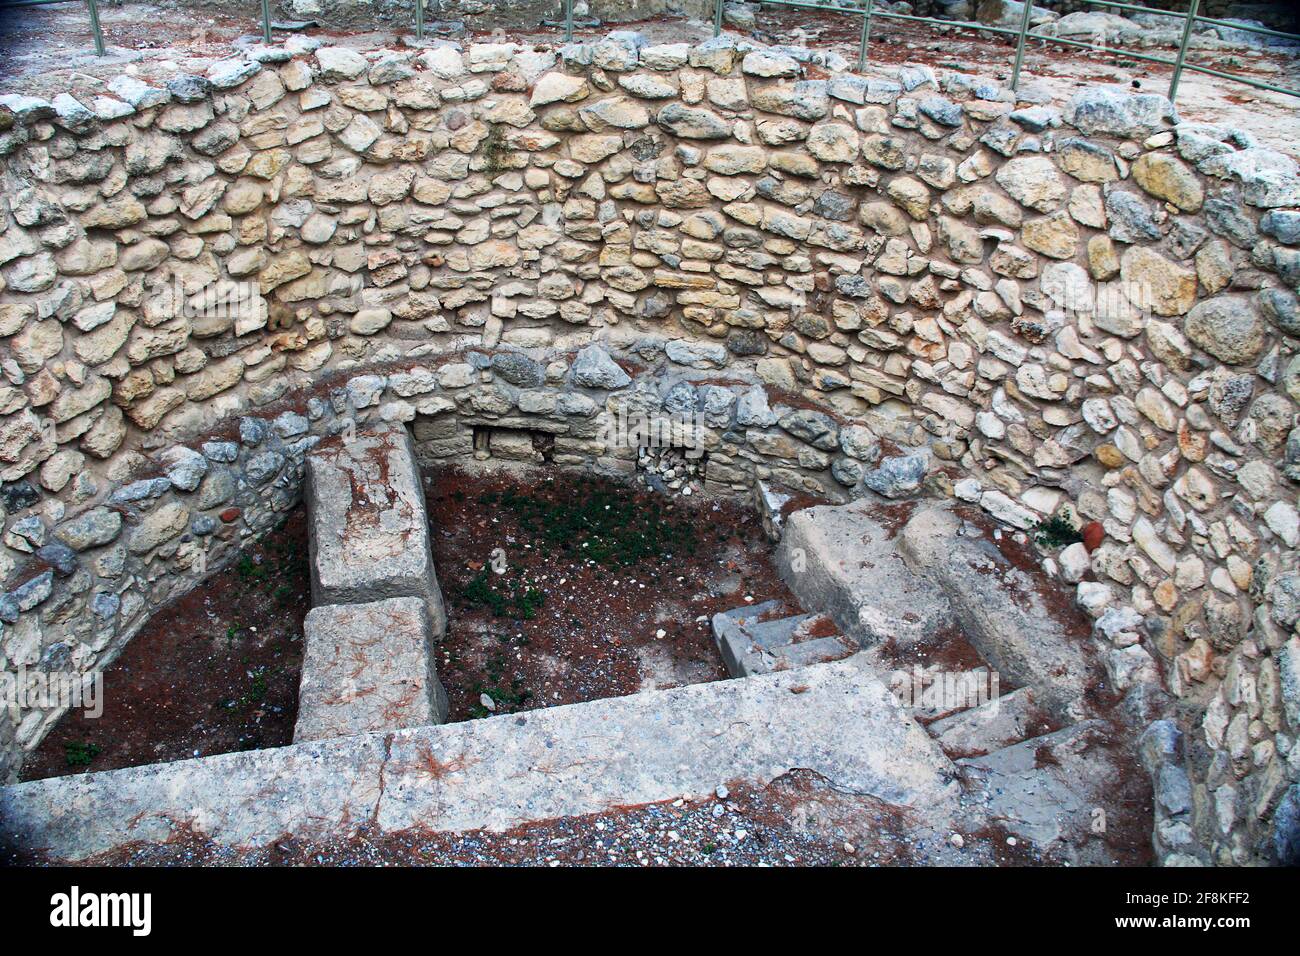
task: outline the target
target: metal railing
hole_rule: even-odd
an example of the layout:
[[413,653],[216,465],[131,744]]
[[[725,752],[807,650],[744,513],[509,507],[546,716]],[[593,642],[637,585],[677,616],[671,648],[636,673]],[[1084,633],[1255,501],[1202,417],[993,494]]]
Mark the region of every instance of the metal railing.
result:
[[[873,17],[928,24],[949,29],[964,29],[1015,38],[1015,52],[1011,80],[1011,90],[1018,90],[1026,45],[1029,40],[1113,54],[1120,57],[1174,67],[1167,95],[1171,102],[1175,100],[1183,71],[1191,71],[1270,91],[1300,98],[1300,90],[1281,86],[1188,62],[1187,55],[1194,25],[1203,24],[1267,36],[1300,41],[1300,35],[1244,24],[1234,23],[1198,15],[1200,0],[1190,0],[1188,10],[1181,13],[1110,0],[1085,0],[1092,6],[1164,16],[1183,21],[1176,59],[1162,58],[1124,48],[1031,32],[1030,27],[1034,0],[1025,0],[1019,27],[1014,29],[975,22],[940,19],[874,9],[874,0],[866,0],[863,7],[850,7],[814,0],[759,0],[763,5],[806,9],[862,17],[862,28],[858,56],[858,70],[864,69],[868,59],[868,45]],[[725,0],[715,0],[714,36],[720,35],[723,25]]]
[[[1163,16],[1183,21],[1177,55],[1173,60],[1118,47],[1032,32],[1029,27],[1033,12],[1033,0],[1025,0],[1019,26],[1015,29],[969,21],[950,20],[906,14],[875,8],[875,0],[866,0],[863,6],[844,6],[828,0],[759,0],[763,5],[813,10],[862,18],[857,67],[860,72],[868,62],[870,34],[873,18],[928,24],[947,29],[965,29],[1015,39],[1015,52],[1010,86],[1013,91],[1018,89],[1028,41],[1107,53],[1144,62],[1173,67],[1167,98],[1174,102],[1183,73],[1190,71],[1269,91],[1300,98],[1300,90],[1294,89],[1188,62],[1187,55],[1194,26],[1198,24],[1235,30],[1258,35],[1300,41],[1300,35],[1247,24],[1235,23],[1199,15],[1200,0],[1189,0],[1188,11],[1181,13],[1112,0],[1085,0],[1091,6]],[[96,54],[105,55],[106,49],[96,0],[86,0]],[[570,42],[574,35],[573,0],[562,0],[564,41]],[[425,33],[425,0],[414,0],[414,30],[417,41],[423,40]],[[261,31],[264,42],[272,42],[270,0],[261,0]],[[3,0],[0,10],[54,4],[73,0]],[[726,0],[715,0],[713,24],[715,37],[722,33]]]

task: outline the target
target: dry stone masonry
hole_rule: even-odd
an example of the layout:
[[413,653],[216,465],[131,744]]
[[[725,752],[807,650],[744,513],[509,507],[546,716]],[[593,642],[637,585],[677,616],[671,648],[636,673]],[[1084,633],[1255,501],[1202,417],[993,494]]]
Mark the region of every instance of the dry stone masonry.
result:
[[[103,668],[149,615],[301,500],[307,452],[360,421],[409,425],[422,464],[501,452],[609,474],[636,475],[638,449],[610,439],[610,422],[636,409],[691,419],[706,494],[820,495],[824,498],[953,496],[1020,530],[1054,516],[1084,531],[1048,565],[1098,625],[1116,691],[1132,696],[1157,789],[1156,850],[1165,863],[1293,860],[1300,821],[1299,434],[1300,177],[1293,159],[1258,147],[1247,132],[1182,121],[1162,96],[1095,86],[1059,103],[1027,83],[1017,95],[991,79],[904,65],[891,80],[851,75],[837,56],[734,39],[654,46],[622,32],[558,49],[499,43],[359,51],[299,37],[216,63],[206,75],[123,74],[93,96],[0,96],[0,500],[3,510],[0,670]],[[8,776],[59,716],[57,707],[0,712],[0,769]]]

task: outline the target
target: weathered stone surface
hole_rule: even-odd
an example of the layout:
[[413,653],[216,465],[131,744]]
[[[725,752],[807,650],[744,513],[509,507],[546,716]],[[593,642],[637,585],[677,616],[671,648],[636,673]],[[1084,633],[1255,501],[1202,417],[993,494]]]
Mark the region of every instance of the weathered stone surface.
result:
[[607,350],[596,343],[581,350],[575,359],[573,365],[573,384],[586,388],[607,389],[622,388],[631,382],[631,378],[610,356]]
[[364,56],[354,50],[344,47],[320,47],[315,53],[323,78],[331,80],[350,80],[359,76],[366,70],[367,64]]
[[75,551],[83,551],[112,542],[119,534],[123,524],[121,514],[107,507],[98,507],[60,525],[56,531],[57,536]]
[[1058,207],[1067,195],[1067,189],[1060,179],[1055,166],[1048,157],[1038,156],[1012,159],[1002,166],[995,175],[996,182],[1021,204],[1042,212],[1050,212]]
[[[905,719],[894,696],[861,661],[854,659],[740,681],[714,682],[514,715],[380,734],[368,734],[109,772],[73,775],[0,788],[0,813],[19,848],[43,847],[52,859],[73,861],[109,851],[123,840],[165,842],[179,823],[222,846],[264,847],[287,836],[347,838],[361,821],[373,821],[379,832],[397,832],[417,825],[432,830],[508,829],[521,823],[713,793],[721,780],[744,780],[762,786],[798,767],[821,775],[838,788],[914,809],[925,820],[951,813],[958,796],[951,766],[914,722]],[[429,759],[461,767],[430,786]]]
[[891,529],[874,514],[876,505],[863,501],[844,506],[821,506],[797,511],[788,518],[775,559],[780,573],[802,602],[830,614],[842,631],[868,647],[893,638],[906,645],[931,637],[950,620],[951,610],[944,594],[906,566],[898,552]]
[[[1063,633],[1078,627],[1079,622],[1045,602],[1030,575],[1011,564],[994,543],[976,535],[958,535],[963,519],[949,507],[936,506],[917,511],[901,532],[901,549],[909,561],[941,586],[965,632],[992,667],[1013,683],[1036,687],[1046,705],[1060,713],[1068,710],[1086,686],[1090,663],[1080,643],[1062,639]],[[1001,599],[999,586],[989,587],[993,579],[1021,596],[1016,602]]]
[[1196,291],[1196,277],[1194,272],[1181,268],[1159,254],[1143,246],[1132,246],[1121,257],[1121,276],[1125,284],[1125,294],[1131,300],[1136,297],[1139,301],[1133,303],[1140,308],[1147,308],[1162,316],[1184,315],[1194,304]]
[[1185,321],[1185,331],[1188,338],[1195,344],[1227,364],[1238,365],[1250,362],[1258,358],[1266,343],[1265,326],[1247,296],[1225,296],[1219,298],[1202,301],[1190,310]]
[[677,136],[694,139],[717,139],[728,138],[731,134],[731,123],[708,109],[688,107],[678,103],[672,103],[659,110],[656,119],[657,123]]
[[1145,153],[1132,167],[1133,178],[1146,192],[1172,204],[1184,212],[1197,212],[1204,202],[1204,190],[1197,178],[1188,167],[1175,157],[1162,153]]
[[427,602],[419,597],[398,597],[373,602],[317,606],[308,612],[304,625],[304,651],[294,741],[299,743],[380,731],[439,724],[446,720],[448,702],[432,658],[434,633]]
[[412,443],[404,425],[393,424],[368,428],[352,437],[343,435],[318,444],[306,458],[306,494],[308,506],[313,602],[318,605],[368,602],[393,597],[419,597],[427,603],[435,636],[445,632],[446,615],[431,556],[427,516]]

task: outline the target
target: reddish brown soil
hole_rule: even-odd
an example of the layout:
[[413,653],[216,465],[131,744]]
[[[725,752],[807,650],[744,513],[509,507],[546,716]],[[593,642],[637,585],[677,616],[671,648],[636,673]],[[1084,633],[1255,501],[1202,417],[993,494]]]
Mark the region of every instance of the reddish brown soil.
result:
[[[956,509],[956,513],[968,524],[978,528],[984,537],[995,546],[1006,561],[1031,579],[1033,588],[1055,623],[1061,628],[1063,635],[1087,644],[1092,628],[1091,622],[1075,602],[1073,589],[1063,586],[1047,577],[1042,570],[1042,559],[1027,536],[1019,540],[1016,533],[998,524],[979,508],[963,506]],[[1029,607],[1027,596],[1018,589],[1003,581],[1003,587],[1012,599],[1024,607]]]
[[[915,665],[924,668],[937,667],[944,672],[963,672],[989,666],[988,662],[981,656],[959,625],[953,623],[939,631],[927,640],[900,646],[893,637],[881,644],[879,654],[881,661],[899,670],[910,671]],[[1003,694],[1014,689],[1002,674],[999,689]]]
[[[204,583],[154,614],[104,673],[104,713],[94,720],[71,710],[28,757],[21,773],[26,780],[284,745],[292,742],[302,657],[302,625],[310,604],[305,515],[300,507],[290,514],[284,524]],[[99,749],[87,765],[69,763],[69,752],[88,747]]]
[[[792,614],[801,610],[769,562],[771,550],[756,515],[733,504],[709,502],[687,504],[605,480],[547,471],[531,486],[507,476],[472,476],[453,468],[432,474],[427,493],[435,560],[449,613],[448,635],[439,650],[438,670],[450,700],[450,720],[460,720],[488,715],[480,696],[487,692],[502,713],[632,694],[641,690],[717,680],[727,676],[711,634],[709,619],[713,613],[776,598],[786,602]],[[498,498],[506,491],[525,496],[543,508],[591,500],[595,493],[611,494],[634,505],[638,513],[657,508],[663,521],[682,524],[667,554],[647,555],[628,567],[593,562],[579,539],[571,547],[536,539]],[[540,604],[526,611],[514,604],[500,614],[481,600],[484,583],[500,594],[511,595],[513,584],[540,594]],[[499,576],[493,572],[492,554],[499,548],[509,569]]]
[[888,504],[881,504],[869,510],[868,514],[882,524],[887,531],[887,537],[891,540],[897,536],[911,519],[919,502],[915,499]]

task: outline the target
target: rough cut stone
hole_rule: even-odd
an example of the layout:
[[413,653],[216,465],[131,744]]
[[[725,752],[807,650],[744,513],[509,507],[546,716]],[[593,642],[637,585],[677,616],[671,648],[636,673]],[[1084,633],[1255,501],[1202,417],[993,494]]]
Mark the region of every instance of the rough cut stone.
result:
[[0,810],[11,842],[24,849],[42,848],[55,861],[74,861],[112,850],[125,841],[165,842],[181,826],[221,846],[262,848],[289,837],[349,839],[360,821],[372,820],[380,834],[421,827],[436,830],[508,829],[523,823],[714,793],[721,780],[747,780],[761,787],[799,767],[826,778],[834,788],[913,809],[923,821],[954,812],[959,794],[953,767],[865,662],[854,659],[736,681],[719,681],[492,718],[413,729],[392,735],[358,735],[110,772],[72,775],[0,788]]
[[298,742],[444,723],[449,704],[432,659],[433,628],[426,601],[418,597],[398,597],[374,602],[319,606],[308,612],[304,624],[304,653],[294,738]]
[[1188,338],[1195,344],[1227,364],[1235,365],[1246,364],[1258,358],[1266,343],[1265,326],[1247,296],[1224,296],[1203,301],[1192,308],[1186,318],[1185,331]]
[[388,423],[351,435],[345,433],[318,444],[307,457],[306,481],[313,602],[318,605],[366,602],[393,597],[418,597],[427,602],[435,635],[445,633],[446,615],[432,560],[427,516],[413,445],[404,425]]

